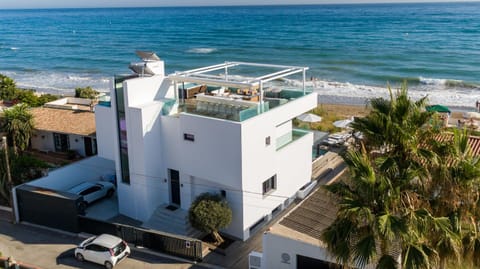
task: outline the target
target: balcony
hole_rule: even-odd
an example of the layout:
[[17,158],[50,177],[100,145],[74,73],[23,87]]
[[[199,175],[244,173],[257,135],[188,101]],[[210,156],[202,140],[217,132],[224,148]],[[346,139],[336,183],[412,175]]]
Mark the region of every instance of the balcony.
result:
[[[175,98],[178,102],[178,112],[182,112],[240,122],[280,106],[308,94],[306,90],[305,78],[308,67],[290,66],[254,63],[236,62],[224,62],[226,63],[179,72],[169,75],[168,79],[172,81]],[[298,85],[293,90],[292,85]]]
[[[210,117],[220,119],[241,122],[286,104],[304,95],[302,91],[287,90],[271,94],[266,93],[262,103],[258,101],[253,101],[247,96],[243,96],[238,94],[206,95],[201,93],[196,95],[196,98],[185,99],[185,101],[178,106],[178,113],[182,112],[192,114]],[[164,115],[168,114],[170,110],[166,108]],[[169,107],[173,107],[171,103],[168,103]],[[310,94],[308,91],[305,95]]]
[[278,138],[277,137],[276,146],[276,150],[278,151],[284,148],[298,140],[311,132],[299,129],[293,129],[292,132],[286,134]]

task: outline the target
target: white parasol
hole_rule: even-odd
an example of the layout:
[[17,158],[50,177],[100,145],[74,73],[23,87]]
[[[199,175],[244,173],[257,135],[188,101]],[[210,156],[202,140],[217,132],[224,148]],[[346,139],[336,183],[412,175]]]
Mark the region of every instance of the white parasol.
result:
[[301,121],[306,122],[314,123],[315,122],[319,122],[323,119],[321,117],[311,113],[305,113],[307,114],[303,114],[297,117],[296,118]]

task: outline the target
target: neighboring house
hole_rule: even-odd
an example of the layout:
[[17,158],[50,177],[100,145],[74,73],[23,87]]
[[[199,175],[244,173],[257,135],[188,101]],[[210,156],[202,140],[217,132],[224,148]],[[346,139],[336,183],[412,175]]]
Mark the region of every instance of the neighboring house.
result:
[[250,268],[260,269],[281,269],[312,268],[327,269],[336,264],[335,258],[328,254],[324,243],[319,239],[323,230],[333,222],[336,217],[337,208],[335,203],[322,188],[319,188],[300,204],[278,222],[268,229],[263,236],[263,253],[251,253],[249,258]]
[[[233,219],[229,227],[222,231],[234,237],[245,240],[262,225],[292,201],[299,189],[311,180],[313,133],[292,128],[292,119],[317,106],[317,94],[305,92],[305,67],[269,65],[232,62],[180,72],[165,77],[163,62],[155,56],[133,68],[139,75],[115,78],[110,102],[101,102],[95,108],[99,157],[115,160],[117,173],[119,213],[141,221],[149,221],[158,206],[173,205],[187,211],[197,195],[206,192],[221,193],[227,200],[233,212]],[[295,74],[300,83],[285,78]],[[247,73],[248,77],[239,76]],[[251,74],[263,72],[256,76]]]
[[97,150],[95,130],[95,114],[91,111],[90,100],[79,98],[65,98],[45,104],[42,108],[33,108],[31,111],[34,117],[35,130],[31,140],[31,148],[46,152],[66,152],[71,150],[75,151],[82,156],[91,156],[96,154]]

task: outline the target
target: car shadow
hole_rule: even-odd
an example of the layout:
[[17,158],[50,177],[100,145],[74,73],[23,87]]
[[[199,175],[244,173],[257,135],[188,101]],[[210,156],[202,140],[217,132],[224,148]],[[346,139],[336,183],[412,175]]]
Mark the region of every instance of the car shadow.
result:
[[81,262],[75,259],[74,256],[74,248],[71,248],[59,254],[56,258],[56,266],[61,265],[68,266],[76,268],[93,269],[104,268],[103,266],[92,263],[87,261]]

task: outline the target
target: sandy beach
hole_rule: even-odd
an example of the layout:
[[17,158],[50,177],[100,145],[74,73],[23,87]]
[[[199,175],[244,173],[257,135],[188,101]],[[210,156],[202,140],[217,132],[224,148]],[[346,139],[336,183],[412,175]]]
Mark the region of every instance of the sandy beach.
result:
[[[363,117],[369,114],[369,109],[366,105],[344,104],[332,104],[323,103],[319,104],[323,111],[329,114],[335,114],[340,118]],[[459,119],[463,119],[463,111],[452,110],[450,117],[449,124],[453,124]]]

